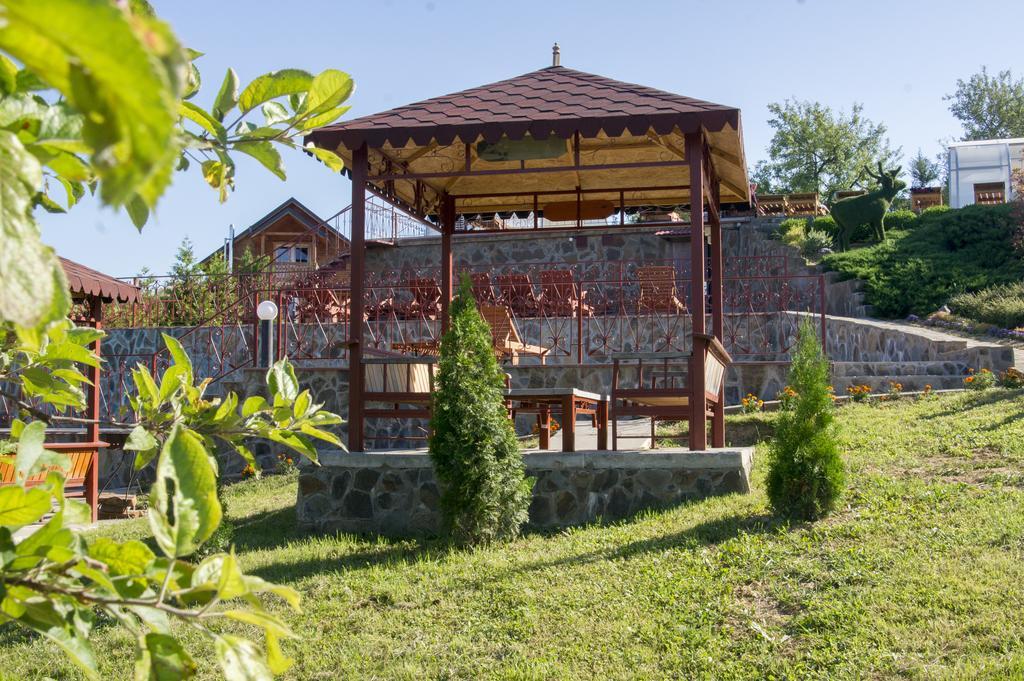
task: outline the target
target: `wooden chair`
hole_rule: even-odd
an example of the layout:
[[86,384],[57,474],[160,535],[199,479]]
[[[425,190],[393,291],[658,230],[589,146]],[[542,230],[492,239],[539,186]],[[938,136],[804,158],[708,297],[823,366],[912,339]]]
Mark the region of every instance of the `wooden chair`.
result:
[[686,305],[678,299],[675,284],[675,269],[671,266],[646,266],[637,269],[637,276],[640,288],[638,302],[639,312],[644,313],[664,312],[681,314],[686,312]]
[[433,277],[410,277],[405,285],[411,295],[411,300],[404,307],[401,314],[408,318],[415,318],[436,319],[440,313],[442,292],[438,283]]
[[434,391],[434,381],[438,370],[436,357],[366,357],[362,359],[364,376],[364,418],[401,419],[427,420],[431,415],[431,398]]
[[478,305],[496,305],[497,301],[491,283],[491,278],[489,272],[477,272],[469,274],[472,284],[472,291],[475,299]]
[[528,275],[524,273],[507,273],[496,276],[500,295],[498,302],[512,310],[519,317],[536,316],[541,305],[535,295],[533,287]]
[[540,274],[542,286],[542,294],[540,300],[541,310],[545,316],[575,316],[578,310],[581,315],[589,316],[593,315],[593,310],[585,301],[586,291],[580,292],[576,285],[571,271],[562,269],[543,270]]
[[550,349],[535,345],[528,344],[523,341],[508,308],[503,306],[480,305],[479,309],[482,316],[491,328],[492,337],[496,354],[502,359],[506,357],[511,359],[512,364],[518,364],[519,355],[534,355],[540,357],[542,365]]
[[[657,420],[690,421],[694,387],[689,379],[696,373],[696,362],[703,362],[704,381],[700,389],[704,391],[707,407],[705,416],[712,417],[725,408],[720,396],[726,370],[732,361],[728,353],[717,339],[707,334],[693,334],[694,348],[693,352],[653,353],[622,353],[613,355],[612,390],[610,416],[612,423],[613,451],[618,449],[618,437],[617,418],[625,416],[649,417],[651,421],[651,447],[656,445],[656,424]],[[725,446],[723,441],[714,446]]]

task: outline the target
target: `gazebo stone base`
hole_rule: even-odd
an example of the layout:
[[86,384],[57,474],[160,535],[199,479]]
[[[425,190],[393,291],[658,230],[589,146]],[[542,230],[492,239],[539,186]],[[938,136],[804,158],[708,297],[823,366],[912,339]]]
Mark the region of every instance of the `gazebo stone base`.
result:
[[[532,529],[549,529],[625,519],[643,510],[670,507],[687,501],[721,494],[749,492],[753,448],[729,448],[698,451],[667,449],[652,451],[590,451],[571,453],[529,453],[524,455],[528,476],[535,478],[528,523]],[[320,455],[320,466],[304,465],[300,472],[297,511],[298,525],[309,530],[408,536],[436,534],[440,529],[439,489],[426,451],[399,451],[362,453],[326,452]]]

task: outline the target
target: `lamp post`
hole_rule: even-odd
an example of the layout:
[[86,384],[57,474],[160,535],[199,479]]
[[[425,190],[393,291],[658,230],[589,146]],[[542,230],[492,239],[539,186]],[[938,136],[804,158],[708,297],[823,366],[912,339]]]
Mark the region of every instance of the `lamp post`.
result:
[[256,313],[259,320],[259,367],[268,368],[272,364],[274,355],[274,340],[272,323],[278,316],[278,307],[272,300],[263,300],[257,306]]

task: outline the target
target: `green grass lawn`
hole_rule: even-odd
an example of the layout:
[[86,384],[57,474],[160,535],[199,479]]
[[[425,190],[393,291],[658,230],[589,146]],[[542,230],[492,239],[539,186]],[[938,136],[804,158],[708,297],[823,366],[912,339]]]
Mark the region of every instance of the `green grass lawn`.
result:
[[[276,477],[236,484],[229,491],[230,514],[240,525],[234,537],[245,570],[293,586],[304,594],[302,614],[281,611],[301,638],[288,646],[298,662],[287,678],[719,678],[1009,678],[1024,674],[1024,393],[994,390],[910,402],[845,406],[839,411],[850,484],[839,513],[819,523],[787,526],[768,516],[763,488],[763,458],[756,465],[754,493],[705,500],[621,523],[525,537],[511,544],[476,550],[447,551],[439,544],[339,536],[303,536],[294,529],[295,477]],[[52,645],[0,627],[0,676],[15,678],[77,678],[70,665]],[[111,627],[102,627],[91,637],[103,657],[104,678],[130,678],[131,640]],[[771,415],[733,417],[729,426],[738,439],[754,439],[771,431]],[[145,522],[130,521],[101,530],[122,537],[146,535]],[[210,677],[216,668],[205,646],[200,665]]]

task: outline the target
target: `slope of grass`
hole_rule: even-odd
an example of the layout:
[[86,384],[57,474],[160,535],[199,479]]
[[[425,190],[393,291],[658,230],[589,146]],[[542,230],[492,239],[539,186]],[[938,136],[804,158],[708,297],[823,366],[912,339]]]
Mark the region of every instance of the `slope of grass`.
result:
[[[755,466],[754,493],[709,499],[617,524],[527,536],[508,545],[454,552],[439,544],[339,536],[303,536],[294,529],[295,477],[243,482],[229,489],[230,510],[240,526],[234,537],[245,570],[295,587],[304,594],[304,613],[284,615],[302,638],[288,645],[298,662],[287,678],[752,678],[1008,678],[1024,673],[1024,393],[994,390],[887,404],[843,406],[839,414],[851,482],[838,513],[817,524],[787,526],[766,515],[762,466]],[[12,678],[77,678],[70,666],[52,645],[0,627],[0,675]],[[102,655],[105,678],[129,678],[131,641],[111,627],[101,627],[92,638]],[[751,441],[771,432],[772,415],[736,416],[729,424],[734,440]],[[99,530],[122,537],[147,535],[144,522],[126,522]],[[205,647],[200,666],[212,677],[213,661]],[[186,632],[190,645],[203,645]]]
[[947,303],[957,293],[975,291],[1024,279],[1024,260],[1011,247],[1011,238],[1015,227],[1020,221],[1019,210],[1013,203],[995,206],[972,205],[961,209],[924,216],[908,230],[889,230],[885,242],[826,256],[822,261],[827,268],[866,282],[867,303],[874,306],[877,315],[901,319],[909,314],[928,315]]

